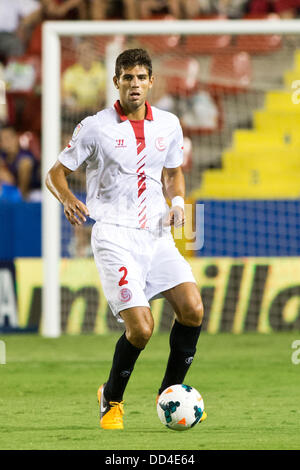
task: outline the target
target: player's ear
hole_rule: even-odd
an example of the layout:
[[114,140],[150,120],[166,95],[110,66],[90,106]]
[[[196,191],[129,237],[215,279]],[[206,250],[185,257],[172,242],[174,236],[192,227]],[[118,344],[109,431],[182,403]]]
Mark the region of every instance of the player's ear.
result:
[[119,89],[119,85],[117,76],[116,75],[113,77],[113,81],[116,88]]
[[154,80],[154,76],[152,75],[149,80],[149,88],[151,89],[153,85]]

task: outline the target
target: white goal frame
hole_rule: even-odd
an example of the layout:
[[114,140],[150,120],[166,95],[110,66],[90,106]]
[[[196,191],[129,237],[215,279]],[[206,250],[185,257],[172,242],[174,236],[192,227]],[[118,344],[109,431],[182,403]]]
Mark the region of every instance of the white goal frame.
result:
[[[60,98],[60,37],[101,35],[106,36],[133,35],[218,35],[222,34],[239,35],[275,34],[282,35],[300,33],[300,20],[273,20],[214,20],[134,21],[49,21],[44,23],[42,32],[43,48],[42,73],[43,80],[42,107],[42,188],[43,192],[42,205],[42,249],[44,278],[42,296],[42,335],[48,337],[57,337],[61,335],[60,320],[60,279],[59,275],[60,249],[60,215],[59,204],[45,186],[45,178],[48,171],[55,162],[60,151],[60,112],[61,103]],[[112,64],[107,63],[108,71],[112,69]]]

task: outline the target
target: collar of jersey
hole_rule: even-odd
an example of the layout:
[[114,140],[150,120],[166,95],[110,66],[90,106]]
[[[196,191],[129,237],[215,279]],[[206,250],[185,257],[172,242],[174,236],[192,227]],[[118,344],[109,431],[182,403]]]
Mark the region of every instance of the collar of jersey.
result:
[[[114,103],[114,107],[119,115],[121,121],[125,121],[128,120],[128,119],[124,112],[119,100],[118,100]],[[153,120],[152,108],[151,107],[147,100],[145,103],[146,107],[146,114],[145,119],[148,120]]]

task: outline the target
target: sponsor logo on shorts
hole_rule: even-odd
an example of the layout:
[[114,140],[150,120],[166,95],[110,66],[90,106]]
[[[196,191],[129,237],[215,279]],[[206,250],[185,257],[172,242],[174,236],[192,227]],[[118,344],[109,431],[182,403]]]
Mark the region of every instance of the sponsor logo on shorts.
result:
[[162,151],[164,151],[166,148],[166,142],[164,138],[165,137],[157,137],[155,141],[155,145],[157,149],[157,150]]
[[122,302],[126,302],[130,301],[132,297],[132,293],[130,289],[126,288],[122,288],[120,292],[120,299]]

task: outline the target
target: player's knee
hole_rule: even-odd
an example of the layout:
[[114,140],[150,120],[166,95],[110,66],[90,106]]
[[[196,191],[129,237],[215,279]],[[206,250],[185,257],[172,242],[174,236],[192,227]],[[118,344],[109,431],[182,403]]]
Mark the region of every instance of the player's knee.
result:
[[153,329],[152,325],[148,324],[150,325],[145,325],[140,332],[140,333],[139,337],[142,342],[146,345],[150,339],[152,335],[153,331]]
[[188,305],[185,307],[183,312],[182,313],[182,323],[183,323],[188,326],[200,326],[202,323],[204,312],[202,301],[201,300],[196,303]]
[[134,328],[130,328],[127,332],[127,337],[130,342],[135,346],[139,348],[144,348],[148,342],[152,335],[154,326],[153,322],[149,320],[150,321],[144,322],[141,324],[137,324]]
[[194,318],[197,324],[197,326],[201,325],[203,320],[204,314],[204,310],[202,301],[200,301],[196,306],[194,313],[195,314]]

